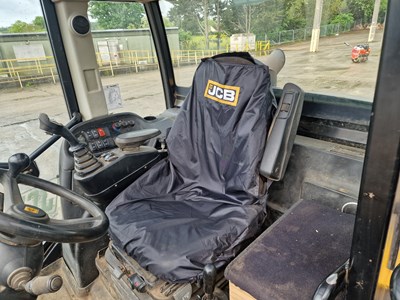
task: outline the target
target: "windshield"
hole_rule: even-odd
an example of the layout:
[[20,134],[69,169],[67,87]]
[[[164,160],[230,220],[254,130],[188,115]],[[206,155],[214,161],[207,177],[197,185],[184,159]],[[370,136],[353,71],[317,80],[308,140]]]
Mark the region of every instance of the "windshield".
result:
[[[317,92],[372,101],[373,97],[383,34],[383,25],[387,1],[381,1],[381,6],[376,18],[377,25],[374,37],[370,37],[370,26],[373,13],[373,1],[305,1],[237,0],[221,1],[160,1],[160,3],[162,9],[165,26],[177,28],[179,33],[179,45],[170,45],[175,67],[175,74],[178,85],[190,86],[192,75],[201,58],[222,52],[247,51],[261,61],[274,49],[279,48],[284,50],[286,55],[286,64],[278,76],[278,86],[282,87],[287,81],[300,85],[306,92]],[[314,28],[319,28],[319,44],[311,51],[311,39]],[[360,44],[369,46],[369,50],[362,48]]]
[[[22,153],[30,154],[49,138],[39,127],[38,117],[43,111],[60,122],[66,123],[69,118],[67,109],[58,76],[53,54],[47,34],[44,20],[39,1],[18,1],[11,4],[6,1],[0,1],[0,112],[0,162],[7,162],[11,154]],[[22,195],[25,202],[32,205],[41,207],[52,217],[60,217],[60,206],[55,196],[42,191],[22,186]],[[40,177],[57,183],[58,171],[58,157],[61,144],[60,140],[35,160],[40,170]],[[4,189],[0,184],[0,193]]]
[[[379,10],[374,14],[373,1],[338,0],[288,1],[254,0],[241,0],[165,1],[159,2],[168,39],[177,86],[190,87],[195,69],[202,58],[224,52],[247,51],[262,62],[276,48],[284,49],[286,56],[286,64],[278,76],[278,88],[288,82],[293,82],[308,92],[315,92],[372,101],[374,92],[382,41],[387,1],[382,0]],[[66,105],[39,1],[19,1],[10,5],[8,1],[0,0],[0,162],[6,162],[10,155],[19,152],[31,153],[49,137],[39,129],[38,114],[44,112],[57,121],[65,124],[69,119]],[[130,111],[143,116],[156,116],[165,110],[164,93],[154,44],[143,4],[132,2],[91,1],[88,5],[88,15],[91,25],[93,44],[104,90],[109,103],[109,113]],[[58,159],[61,143],[58,142],[37,159],[42,177],[57,182],[58,170]],[[45,195],[25,193],[26,199],[42,207],[54,202]],[[312,34],[319,33],[319,37],[311,43]],[[372,35],[371,27],[375,30]]]

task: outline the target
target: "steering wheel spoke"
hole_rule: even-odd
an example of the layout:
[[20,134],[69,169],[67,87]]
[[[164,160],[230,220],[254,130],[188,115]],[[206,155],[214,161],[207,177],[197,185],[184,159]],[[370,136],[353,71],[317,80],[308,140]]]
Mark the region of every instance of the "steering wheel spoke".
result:
[[52,225],[57,226],[66,230],[74,229],[78,226],[82,229],[90,228],[96,225],[97,224],[101,223],[101,218],[102,217],[98,216],[96,217],[78,218],[62,220],[52,219],[51,218],[47,224],[47,225],[54,226]]
[[7,211],[11,206],[23,203],[22,197],[20,192],[16,178],[14,178],[6,171],[0,173],[0,182],[2,185],[4,189],[4,196],[3,211]]

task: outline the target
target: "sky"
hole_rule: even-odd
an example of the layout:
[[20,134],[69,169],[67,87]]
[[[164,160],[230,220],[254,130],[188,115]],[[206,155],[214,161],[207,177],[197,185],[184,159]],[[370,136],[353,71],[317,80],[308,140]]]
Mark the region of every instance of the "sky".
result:
[[16,20],[20,20],[28,23],[32,22],[35,17],[42,15],[39,0],[0,0],[0,27],[4,27],[9,26],[15,22]]
[[[15,21],[20,20],[29,23],[33,21],[36,16],[42,16],[39,0],[0,0],[0,27],[7,27],[14,23]],[[165,1],[161,1],[160,5],[164,15],[170,9],[171,5]]]

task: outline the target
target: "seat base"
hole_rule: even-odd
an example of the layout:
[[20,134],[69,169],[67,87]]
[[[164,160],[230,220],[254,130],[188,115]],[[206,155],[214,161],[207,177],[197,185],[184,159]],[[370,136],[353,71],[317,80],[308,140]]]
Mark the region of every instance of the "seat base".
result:
[[[100,277],[112,294],[118,299],[158,300],[176,300],[197,299],[203,295],[203,290],[198,283],[169,283],[158,278],[141,267],[134,259],[129,256],[122,250],[110,243],[109,247],[100,252],[96,260],[97,267],[100,273]],[[135,274],[142,279],[146,286],[145,291],[140,292],[132,286],[127,277]],[[228,285],[226,280],[221,272],[217,277],[216,290],[221,291]]]
[[229,264],[225,272],[226,278],[234,285],[233,292],[240,292],[236,296],[231,292],[231,300],[240,299],[253,299],[244,297],[240,290],[245,292],[257,299],[311,299],[319,284],[349,258],[354,220],[354,216],[342,213],[337,210],[323,206],[312,201],[303,201],[297,204],[270,227],[234,260]]

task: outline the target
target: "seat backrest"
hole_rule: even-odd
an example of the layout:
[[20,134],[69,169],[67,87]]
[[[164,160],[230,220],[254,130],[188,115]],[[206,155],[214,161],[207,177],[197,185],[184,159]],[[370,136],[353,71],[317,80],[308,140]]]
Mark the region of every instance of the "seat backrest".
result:
[[[259,164],[262,157],[269,124],[272,118],[272,95],[270,91],[270,74],[267,66],[255,64],[248,57],[238,52],[236,57],[231,54],[227,57],[220,56],[204,59],[196,70],[191,89],[168,136],[167,143],[169,150],[169,158],[175,169],[185,181],[192,181],[195,186],[211,193],[225,194],[227,199],[236,198],[231,201],[256,201],[256,190]],[[250,198],[248,194],[255,195]]]

